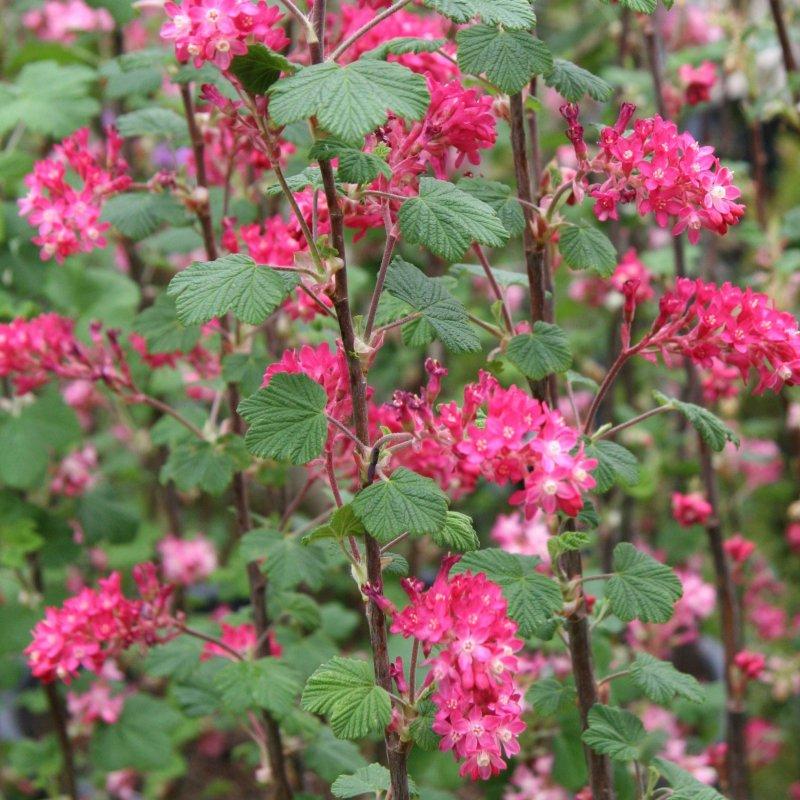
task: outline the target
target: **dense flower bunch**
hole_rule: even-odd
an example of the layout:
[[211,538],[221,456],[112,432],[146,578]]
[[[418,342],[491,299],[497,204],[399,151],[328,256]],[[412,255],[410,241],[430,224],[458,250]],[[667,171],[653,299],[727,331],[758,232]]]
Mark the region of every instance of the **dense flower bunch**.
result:
[[[53,157],[36,162],[33,172],[24,179],[29,191],[19,202],[20,214],[27,217],[30,224],[38,228],[38,236],[32,240],[41,247],[40,255],[44,261],[53,258],[61,264],[67,256],[80,252],[86,252],[107,245],[103,235],[110,225],[100,221],[103,201],[110,196],[129,188],[132,179],[126,174],[128,165],[121,155],[122,140],[112,127],[106,129],[105,153],[101,153],[90,146],[88,128],[80,129],[56,146]],[[76,187],[67,179],[70,168],[75,174],[80,184]]]
[[278,24],[283,18],[278,6],[270,6],[261,0],[254,2],[247,0],[187,0],[180,5],[172,2],[165,3],[164,9],[171,20],[161,27],[161,37],[166,40],[174,41],[176,57],[182,64],[191,60],[197,68],[210,61],[223,70],[228,69],[234,56],[246,54],[248,42],[260,43],[275,50],[283,49],[290,41]]
[[134,568],[133,575],[139,589],[140,599],[131,600],[122,593],[120,573],[114,572],[100,581],[97,589],[85,588],[76,595],[67,599],[61,608],[51,607],[46,609],[45,617],[34,628],[32,641],[25,651],[33,675],[44,682],[51,682],[57,679],[69,683],[81,667],[98,674],[106,662],[134,644],[152,645],[167,636],[171,620],[166,612],[171,589],[158,583],[153,564],[141,564]]
[[[104,200],[130,187],[131,179],[126,173],[129,166],[121,154],[122,140],[114,129],[109,127],[106,131],[105,152],[101,153],[89,146],[89,128],[81,128],[56,146],[53,157],[35,162],[32,173],[24,179],[29,192],[19,201],[19,213],[38,229],[39,235],[32,241],[41,247],[40,254],[43,260],[54,258],[60,264],[68,256],[78,253],[87,253],[97,247],[105,247],[106,241],[102,235],[109,227],[109,223],[100,221]],[[68,179],[70,168],[79,180],[79,186],[75,188]]]
[[594,198],[594,213],[600,221],[619,218],[618,205],[635,201],[639,215],[653,214],[660,227],[671,225],[674,236],[687,229],[689,241],[696,244],[703,228],[722,235],[744,215],[744,206],[736,202],[742,192],[732,183],[733,173],[721,165],[711,146],[702,146],[687,132],[680,132],[675,124],[658,116],[636,120],[631,133],[624,132],[636,108],[625,103],[614,126],[605,127],[600,134],[601,153],[589,162],[576,106],[568,105],[561,109],[569,124],[568,133],[585,173],[601,173],[606,177],[602,182],[588,185],[589,194]]
[[697,492],[686,494],[675,492],[672,496],[672,514],[682,527],[690,527],[697,524],[704,525],[709,519],[713,513],[713,507],[703,495]]
[[86,445],[67,455],[60,463],[50,485],[51,492],[68,497],[76,497],[82,495],[96,483],[97,477],[98,456],[96,449],[93,445]]
[[189,586],[209,576],[217,567],[217,558],[215,549],[212,542],[201,534],[191,539],[185,539],[174,536],[167,536],[159,543],[158,548],[162,563],[162,569],[164,576],[169,582],[185,586]]
[[797,319],[790,313],[778,310],[766,295],[726,283],[720,286],[697,279],[679,278],[674,289],[665,293],[660,302],[660,312],[649,333],[642,342],[645,355],[660,352],[669,365],[677,363],[677,357],[687,357],[702,367],[710,369],[717,365],[735,368],[744,382],[752,368],[758,375],[759,381],[754,393],[758,394],[767,390],[778,391],[785,385],[794,385],[800,382],[800,332]]
[[78,33],[93,31],[111,31],[114,27],[114,19],[106,8],[93,8],[82,0],[48,0],[40,7],[27,10],[22,18],[23,26],[36,33],[37,37],[43,40],[67,44],[74,42]]
[[[237,625],[221,622],[220,627],[221,634],[219,640],[223,645],[212,642],[205,642],[200,658],[202,662],[215,657],[233,658],[232,650],[245,658],[250,658],[254,656],[258,639],[254,625],[247,623]],[[282,648],[276,638],[273,630],[268,630],[267,635],[270,656],[279,657],[282,653]]]
[[518,664],[516,653],[523,647],[523,641],[516,636],[517,624],[508,617],[507,605],[500,588],[481,574],[473,575],[468,572],[452,577],[448,573],[457,559],[447,558],[430,589],[423,591],[421,582],[410,578],[402,583],[412,603],[394,616],[391,632],[418,639],[427,655],[436,647],[439,651],[429,659],[431,666],[430,679],[437,683],[432,699],[437,708],[433,730],[443,737],[439,748],[453,751],[456,758],[463,760],[460,771],[462,776],[468,775],[474,780],[487,779],[507,766],[502,756],[511,757],[520,751],[517,738],[525,727],[520,717],[522,709],[521,691],[515,680]]
[[[473,165],[480,164],[480,151],[494,146],[497,135],[492,98],[473,88],[465,89],[457,78],[444,84],[430,77],[427,82],[431,100],[424,120],[411,123],[393,116],[375,135],[368,137],[367,150],[384,154],[392,173],[391,179],[380,175],[368,189],[410,197],[417,193],[420,177],[430,169],[439,178],[450,178],[455,170],[466,161]],[[374,227],[381,227],[385,224],[384,205],[375,198],[367,197],[363,201],[346,205],[346,222],[349,227],[365,230]],[[399,207],[399,201],[391,201],[388,206],[394,215]]]
[[[515,386],[504,388],[489,373],[481,372],[479,382],[465,386],[463,405],[459,408],[455,403],[442,404],[434,411],[432,401],[438,392],[429,390],[425,399],[406,393],[396,393],[394,403],[377,410],[376,420],[393,431],[405,430],[416,434],[413,446],[400,452],[398,461],[439,481],[443,488],[459,493],[473,487],[478,475],[497,485],[524,482],[524,487],[510,496],[510,503],[524,506],[526,519],[532,519],[542,511],[549,515],[560,511],[573,516],[583,507],[583,494],[596,485],[591,473],[598,462],[586,456],[577,430],[566,424],[562,415]],[[430,359],[426,366],[431,373],[442,369]]]
[[99,326],[93,325],[91,329],[92,344],[87,346],[75,337],[73,320],[48,312],[28,320],[18,318],[9,323],[0,325],[0,377],[11,377],[16,392],[22,395],[46,383],[53,377],[75,380],[103,381],[113,386],[131,387],[131,380],[126,361],[113,331],[105,331],[105,339]]

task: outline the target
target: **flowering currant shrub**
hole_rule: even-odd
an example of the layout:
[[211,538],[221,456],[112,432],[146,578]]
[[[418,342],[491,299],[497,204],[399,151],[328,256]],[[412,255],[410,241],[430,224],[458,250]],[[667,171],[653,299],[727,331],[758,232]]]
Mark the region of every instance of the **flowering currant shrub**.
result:
[[800,498],[800,390],[798,144],[800,125],[800,12],[795,3],[679,0],[33,0],[5,10],[0,91],[0,379],[0,794],[10,798],[214,798],[430,800],[751,800],[800,796],[795,743],[800,735]]

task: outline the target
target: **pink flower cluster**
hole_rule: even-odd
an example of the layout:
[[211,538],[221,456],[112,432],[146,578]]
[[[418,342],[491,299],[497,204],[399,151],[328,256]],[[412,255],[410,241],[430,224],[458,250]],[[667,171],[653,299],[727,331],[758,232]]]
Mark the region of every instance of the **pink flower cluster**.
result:
[[518,667],[517,653],[524,643],[516,636],[517,626],[507,615],[507,605],[500,588],[481,574],[473,575],[468,572],[450,578],[449,572],[457,558],[447,558],[430,590],[422,591],[422,583],[412,578],[402,582],[412,603],[394,616],[391,632],[418,639],[428,656],[435,646],[439,651],[428,660],[432,667],[428,677],[437,684],[432,699],[437,708],[432,730],[443,737],[439,749],[453,751],[456,759],[464,759],[459,773],[474,780],[488,779],[506,767],[503,755],[510,757],[519,752],[518,735],[526,728],[521,719],[522,699],[515,677]]
[[90,731],[96,721],[101,721],[107,724],[115,724],[122,713],[125,701],[124,694],[112,695],[111,686],[107,680],[101,677],[98,681],[93,682],[89,690],[81,694],[67,692],[67,707],[70,715],[79,726]]
[[[426,116],[422,121],[412,123],[393,117],[375,134],[367,139],[367,150],[385,152],[387,161],[393,173],[390,179],[380,176],[369,189],[407,196],[417,194],[419,177],[431,169],[436,177],[452,179],[454,171],[466,161],[474,165],[480,164],[480,151],[494,146],[497,135],[492,98],[473,88],[465,89],[457,78],[443,84],[429,76],[428,84],[431,100]],[[384,225],[384,201],[369,197],[359,203],[348,204],[346,208],[346,222],[348,226],[365,230]],[[388,206],[393,214],[399,209],[399,201],[390,201]]]
[[660,351],[668,365],[677,363],[680,357],[687,357],[703,368],[709,369],[719,364],[736,369],[745,382],[751,369],[759,375],[759,382],[754,393],[759,394],[768,389],[777,392],[785,385],[794,385],[800,382],[800,331],[797,320],[792,314],[778,310],[766,295],[726,283],[720,286],[697,279],[679,278],[675,288],[661,296],[659,315],[639,347],[647,355]]
[[158,545],[158,550],[161,558],[163,575],[169,582],[185,586],[190,586],[204,579],[214,572],[217,566],[217,556],[213,543],[203,535],[199,534],[191,539],[183,539],[171,535],[164,538]]
[[167,609],[171,588],[159,584],[153,564],[139,564],[132,572],[139,589],[140,599],[133,600],[126,597],[121,591],[121,577],[118,571],[99,581],[99,589],[84,588],[76,595],[67,599],[61,608],[47,607],[44,619],[38,622],[32,632],[33,639],[25,651],[33,675],[46,683],[59,678],[68,684],[81,667],[98,674],[106,662],[135,643],[150,645],[162,640],[171,624]]
[[577,430],[566,424],[562,415],[515,386],[504,388],[489,373],[481,372],[479,382],[465,386],[463,406],[452,402],[433,407],[442,374],[447,374],[434,360],[425,363],[431,379],[425,398],[397,391],[393,403],[374,410],[373,421],[394,431],[405,431],[414,433],[414,444],[398,453],[397,462],[434,479],[444,488],[458,495],[472,489],[479,475],[497,485],[524,482],[524,487],[510,496],[510,503],[524,506],[526,519],[533,519],[539,512],[577,514],[583,506],[583,493],[596,486],[591,473],[598,463],[587,457]]
[[[67,256],[105,246],[103,234],[110,224],[100,221],[103,201],[110,196],[129,188],[132,179],[125,174],[128,165],[121,155],[122,140],[113,128],[107,128],[105,152],[101,153],[89,145],[89,128],[82,128],[56,145],[53,157],[37,161],[31,174],[27,175],[24,182],[30,191],[19,201],[20,215],[28,217],[29,223],[38,228],[38,235],[32,241],[41,247],[40,255],[43,260],[54,258],[61,264]],[[73,171],[78,180],[76,187],[68,178],[68,168]]]
[[222,70],[228,70],[234,56],[246,54],[248,42],[260,43],[274,50],[283,49],[290,41],[278,24],[283,18],[278,6],[269,6],[262,0],[255,2],[248,0],[186,0],[181,5],[167,1],[164,8],[170,20],[161,27],[161,38],[175,43],[176,58],[183,63],[192,59],[194,66],[198,68],[208,61],[213,63]]
[[713,513],[713,508],[703,495],[697,492],[685,494],[675,492],[672,496],[672,515],[682,527],[690,527],[694,525],[705,525]]
[[[703,228],[721,235],[726,233],[729,226],[736,225],[744,214],[744,206],[736,202],[742,192],[732,183],[733,174],[721,165],[711,146],[702,146],[687,132],[679,132],[675,124],[658,116],[636,120],[632,131],[626,134],[625,129],[634,111],[633,105],[624,104],[615,126],[603,128],[600,136],[601,152],[591,163],[576,149],[585,171],[605,174],[605,180],[587,187],[595,202],[594,212],[599,220],[618,219],[618,205],[624,203],[635,202],[640,215],[652,213],[661,228],[671,224],[673,234],[677,235],[687,229],[689,241],[696,244]],[[576,114],[574,109],[565,113],[573,131]],[[586,149],[580,137],[581,151]]]
[[48,0],[40,7],[26,11],[22,17],[22,22],[25,27],[35,33],[38,39],[67,45],[74,42],[78,33],[96,31],[111,31],[115,27],[113,18],[106,8],[93,8],[82,0]]
[[[257,643],[256,630],[254,624],[246,623],[238,625],[233,625],[221,622],[220,627],[221,633],[219,640],[231,650],[211,642],[206,642],[201,653],[200,660],[205,661],[215,657],[233,658],[231,649],[246,658],[253,657]],[[282,653],[282,648],[276,638],[273,630],[269,630],[267,634],[270,656],[279,657]]]
[[550,531],[547,521],[547,516],[540,511],[527,521],[519,511],[509,514],[499,514],[490,532],[490,536],[504,551],[539,557],[545,565],[550,563],[550,557],[547,543],[550,537]]
[[76,497],[82,495],[96,483],[97,479],[96,471],[98,464],[98,457],[96,449],[93,445],[85,445],[85,446],[67,455],[60,463],[50,485],[50,490],[55,494],[67,497]]
[[11,377],[16,392],[21,395],[31,391],[44,384],[54,376],[71,380],[102,381],[116,387],[131,387],[131,378],[126,361],[114,331],[105,331],[105,337],[99,325],[92,325],[90,332],[92,341],[89,347],[74,336],[74,324],[70,319],[48,312],[28,320],[18,318],[7,324],[0,324],[0,377]]

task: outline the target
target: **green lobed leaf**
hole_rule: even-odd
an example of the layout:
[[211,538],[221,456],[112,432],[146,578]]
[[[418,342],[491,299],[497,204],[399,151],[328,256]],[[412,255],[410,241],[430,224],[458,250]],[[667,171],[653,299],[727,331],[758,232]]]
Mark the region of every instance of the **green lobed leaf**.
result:
[[528,30],[535,25],[536,19],[531,4],[528,0],[424,0],[425,5],[459,23],[465,23],[476,17],[489,24],[498,24],[510,29],[523,29]]
[[387,692],[375,684],[372,668],[367,662],[337,656],[316,670],[307,681],[300,703],[305,710],[326,715],[337,738],[353,739],[362,737],[374,732],[382,731],[391,719],[391,702]]
[[125,138],[146,135],[168,138],[178,142],[185,142],[188,138],[186,119],[171,110],[158,107],[150,107],[118,116],[116,123],[119,133]]
[[494,247],[502,245],[508,238],[508,232],[492,208],[449,182],[423,177],[420,181],[419,195],[404,202],[399,213],[399,221],[402,235],[409,244],[423,244],[434,253],[452,262],[462,257],[473,241]]
[[546,678],[535,681],[526,694],[526,700],[531,704],[538,714],[544,717],[553,716],[574,706],[577,694],[574,686],[564,683],[553,678]]
[[608,277],[613,274],[618,263],[617,254],[614,246],[605,234],[597,228],[583,224],[568,226],[561,230],[558,245],[559,251],[567,265],[572,269],[585,270],[590,269],[602,277]]
[[714,452],[721,452],[729,441],[737,446],[741,445],[738,435],[713,413],[701,406],[665,396],[659,392],[654,392],[655,399],[663,405],[668,405],[683,415],[690,422],[702,439]]
[[666,623],[672,616],[675,602],[682,596],[683,589],[680,580],[671,568],[657,561],[651,556],[637,549],[629,543],[622,542],[615,548],[613,558],[614,576],[607,581],[606,594],[614,614],[626,623],[636,618],[644,622]]
[[655,702],[663,705],[668,703],[676,696],[685,698],[693,703],[701,703],[704,699],[704,695],[699,683],[693,676],[680,672],[670,662],[661,660],[646,652],[638,652],[630,668],[630,675],[633,682],[647,697]]
[[353,510],[370,534],[382,542],[386,542],[407,531],[411,536],[434,535],[441,531],[447,519],[447,498],[433,480],[419,475],[401,466],[394,471],[388,479],[375,482],[358,493],[353,501]]
[[595,459],[599,462],[592,473],[596,483],[595,492],[604,493],[617,484],[624,486],[634,486],[639,482],[640,478],[639,464],[634,454],[622,446],[614,442],[602,439],[586,445],[585,452],[587,457]]
[[261,569],[268,577],[272,588],[276,591],[287,591],[303,583],[313,589],[319,589],[322,585],[327,564],[324,550],[317,545],[304,546],[295,535],[268,528],[258,528],[247,533],[240,541],[240,551],[245,560],[261,562]]
[[533,332],[517,335],[510,340],[506,352],[508,359],[527,377],[538,381],[550,374],[564,372],[572,366],[572,354],[566,334],[560,326],[538,321],[534,323]]
[[305,464],[320,455],[326,441],[328,424],[325,412],[327,396],[322,386],[303,374],[278,373],[272,377],[268,386],[240,403],[239,412],[250,425],[245,438],[245,442],[249,451],[258,458],[269,458],[294,464]]
[[418,54],[437,51],[448,41],[443,38],[432,39],[415,37],[395,37],[366,52],[362,53],[361,58],[369,58],[386,59],[388,55]]
[[546,85],[556,90],[567,100],[573,102],[578,102],[587,94],[593,99],[599,102],[605,102],[610,98],[614,88],[605,81],[588,71],[571,62],[561,59],[555,59],[552,70],[544,76]]
[[259,43],[249,45],[247,53],[233,57],[229,71],[240,81],[244,90],[253,95],[264,95],[268,90],[280,77],[281,73],[294,73],[298,66],[293,64],[286,57]]
[[[527,276],[522,273],[496,268],[492,268],[492,273],[499,285],[503,287],[514,286],[520,286],[527,287],[528,283]],[[454,275],[459,276],[465,274],[476,277],[485,279],[485,272],[481,265],[466,263],[452,264],[449,271]]]
[[440,738],[432,729],[432,727],[437,709],[434,703],[429,700],[423,700],[418,705],[418,716],[414,719],[409,727],[409,732],[415,745],[428,752],[433,752],[437,750],[439,746]]
[[331,731],[328,727],[322,727],[316,737],[309,744],[304,754],[304,763],[311,770],[316,773],[325,781],[330,784],[334,782],[338,776],[345,772],[351,772],[367,766],[367,761],[361,754],[359,748],[353,743],[335,738]]
[[263,708],[279,719],[289,713],[295,705],[295,699],[300,690],[301,685],[297,675],[288,665],[273,656],[252,661],[232,661],[221,668],[214,678],[214,683],[227,709],[238,715],[254,708]]
[[354,512],[352,504],[348,503],[336,509],[328,523],[315,529],[303,537],[302,543],[306,544],[321,539],[331,538],[337,540],[341,540],[350,536],[364,536],[365,528]]
[[164,225],[183,225],[186,221],[185,209],[170,195],[139,192],[119,194],[104,202],[101,219],[112,224],[121,234],[133,240],[140,240],[150,235]]
[[657,5],[657,0],[618,0],[623,7],[626,7],[635,12],[650,14],[655,12]]
[[480,547],[480,541],[473,525],[472,519],[468,516],[459,512],[448,511],[444,526],[432,536],[433,540],[438,546],[450,551],[459,552],[473,551]]
[[712,787],[703,783],[673,762],[657,756],[652,762],[655,767],[671,785],[673,792],[670,796],[670,800],[727,800]]
[[178,351],[186,353],[193,349],[199,340],[201,332],[199,326],[185,326],[178,318],[174,299],[162,293],[156,299],[153,305],[139,313],[134,321],[134,330],[146,339],[149,352],[154,353],[167,353]]
[[508,603],[508,614],[518,623],[520,634],[525,637],[533,635],[552,618],[553,614],[563,607],[563,599],[559,585],[552,579],[536,571],[536,567],[540,562],[540,558],[509,553],[499,548],[489,548],[468,553],[454,566],[452,572],[456,574],[469,570],[473,573],[484,573],[487,578],[500,586]]
[[[495,212],[508,232],[510,236],[516,236],[522,233],[526,225],[522,208],[510,186],[503,183],[482,178],[463,178],[457,182],[457,188],[475,197],[490,206]],[[520,274],[514,273],[507,274],[518,276],[514,279],[524,279],[527,286],[527,279]],[[502,270],[492,270],[495,274],[505,272]]]
[[331,792],[335,797],[342,798],[360,797],[367,794],[374,795],[388,790],[391,784],[390,774],[387,768],[377,763],[373,763],[349,775],[340,775],[331,787]]
[[256,325],[261,323],[280,306],[291,288],[291,281],[269,266],[257,264],[251,257],[239,253],[227,255],[212,261],[194,263],[174,276],[170,282],[167,293],[175,298],[178,317],[184,324],[205,323],[230,311],[240,320],[246,323]]
[[548,551],[553,562],[565,552],[583,549],[591,542],[591,537],[587,532],[581,531],[567,531],[563,533],[549,538],[547,542]]
[[277,124],[285,125],[315,116],[321,127],[348,143],[360,144],[366,134],[386,123],[389,111],[404,119],[422,119],[430,100],[425,78],[398,64],[374,59],[361,59],[345,66],[330,62],[313,65],[275,83],[269,90],[271,98],[269,109],[270,116]]
[[484,75],[501,90],[508,94],[514,94],[527,85],[533,76],[549,72],[553,67],[553,57],[546,45],[541,40],[534,38],[527,30],[512,30],[486,25],[476,25],[459,31],[457,35],[459,68],[474,75]]
[[20,569],[27,568],[29,555],[39,550],[45,542],[44,538],[37,532],[37,524],[35,520],[28,518],[22,517],[14,520],[5,520],[0,523],[0,565],[12,569]]
[[480,340],[470,326],[467,311],[459,301],[449,293],[440,281],[429,278],[418,268],[398,257],[394,259],[386,276],[385,289],[388,293],[409,305],[414,311],[418,311],[435,332],[437,336],[448,349],[454,352],[472,352],[480,349]]
[[338,159],[337,178],[345,183],[366,184],[372,183],[380,175],[390,179],[392,175],[391,169],[384,159],[373,153],[364,152],[360,149],[339,140],[334,137],[316,140],[309,153],[309,157],[313,159],[322,160]]
[[233,458],[221,442],[211,442],[192,439],[172,447],[168,457],[160,472],[159,478],[162,484],[172,480],[180,491],[187,491],[198,488],[213,495],[221,494],[230,484],[236,464]]
[[596,703],[590,710],[588,716],[588,726],[581,737],[584,743],[597,752],[619,761],[631,761],[638,758],[646,733],[641,721],[633,714],[625,710]]

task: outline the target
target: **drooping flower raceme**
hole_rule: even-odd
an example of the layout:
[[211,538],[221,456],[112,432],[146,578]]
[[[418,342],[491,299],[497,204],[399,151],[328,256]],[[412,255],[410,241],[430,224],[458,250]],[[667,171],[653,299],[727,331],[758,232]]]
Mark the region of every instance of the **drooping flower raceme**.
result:
[[159,584],[153,564],[141,564],[134,568],[133,575],[139,589],[140,599],[130,599],[122,593],[120,573],[115,572],[100,581],[97,589],[85,588],[76,595],[67,599],[61,608],[48,607],[44,618],[33,629],[33,640],[25,651],[32,674],[44,682],[60,679],[67,683],[76,675],[81,667],[98,674],[107,661],[134,644],[151,645],[168,637],[171,620],[167,612],[167,604],[172,588]]
[[675,236],[686,230],[690,242],[696,243],[703,228],[722,235],[744,215],[744,206],[736,202],[742,193],[733,183],[733,173],[721,165],[711,146],[702,146],[687,132],[680,132],[675,124],[658,116],[636,120],[631,131],[626,133],[626,127],[635,109],[631,104],[624,104],[615,125],[604,128],[600,135],[600,154],[589,160],[582,127],[577,122],[578,108],[570,103],[561,110],[569,123],[568,136],[572,141],[584,174],[602,174],[603,180],[597,183],[587,183],[588,192],[594,199],[594,213],[600,221],[619,218],[618,205],[635,202],[639,215],[652,214],[660,227],[670,226]]
[[766,295],[726,283],[720,286],[697,279],[679,278],[674,289],[665,293],[660,300],[660,312],[650,331],[643,340],[640,352],[651,357],[659,351],[669,366],[678,363],[680,358],[688,357],[699,366],[710,369],[723,365],[737,369],[742,380],[746,381],[752,368],[760,378],[754,393],[759,394],[768,389],[777,392],[785,385],[794,385],[800,382],[800,331],[797,320],[792,314],[778,310]]
[[[41,247],[40,254],[44,261],[53,258],[60,263],[68,256],[106,246],[103,234],[110,224],[100,221],[103,200],[130,187],[131,179],[126,173],[128,165],[121,155],[122,140],[113,128],[106,129],[105,153],[90,145],[88,128],[81,128],[55,147],[53,156],[36,162],[33,171],[24,180],[29,191],[19,202],[20,215],[28,218],[29,223],[38,228],[38,236],[32,240]],[[69,180],[71,171],[78,181]]]
[[514,678],[519,666],[516,654],[524,643],[517,636],[517,624],[508,617],[507,604],[500,588],[481,573],[474,575],[468,572],[451,577],[449,572],[457,559],[447,558],[430,590],[422,591],[422,583],[412,578],[402,582],[412,603],[394,616],[391,631],[420,642],[432,668],[428,678],[436,684],[432,699],[437,708],[432,730],[443,737],[440,744],[441,750],[452,750],[457,759],[462,760],[461,775],[485,780],[506,767],[505,759],[519,752],[518,737],[525,727],[521,719],[522,693]]
[[168,581],[185,586],[189,586],[209,576],[217,568],[217,556],[213,543],[203,535],[198,535],[191,539],[185,539],[170,535],[164,538],[157,546],[161,557],[164,576]]

